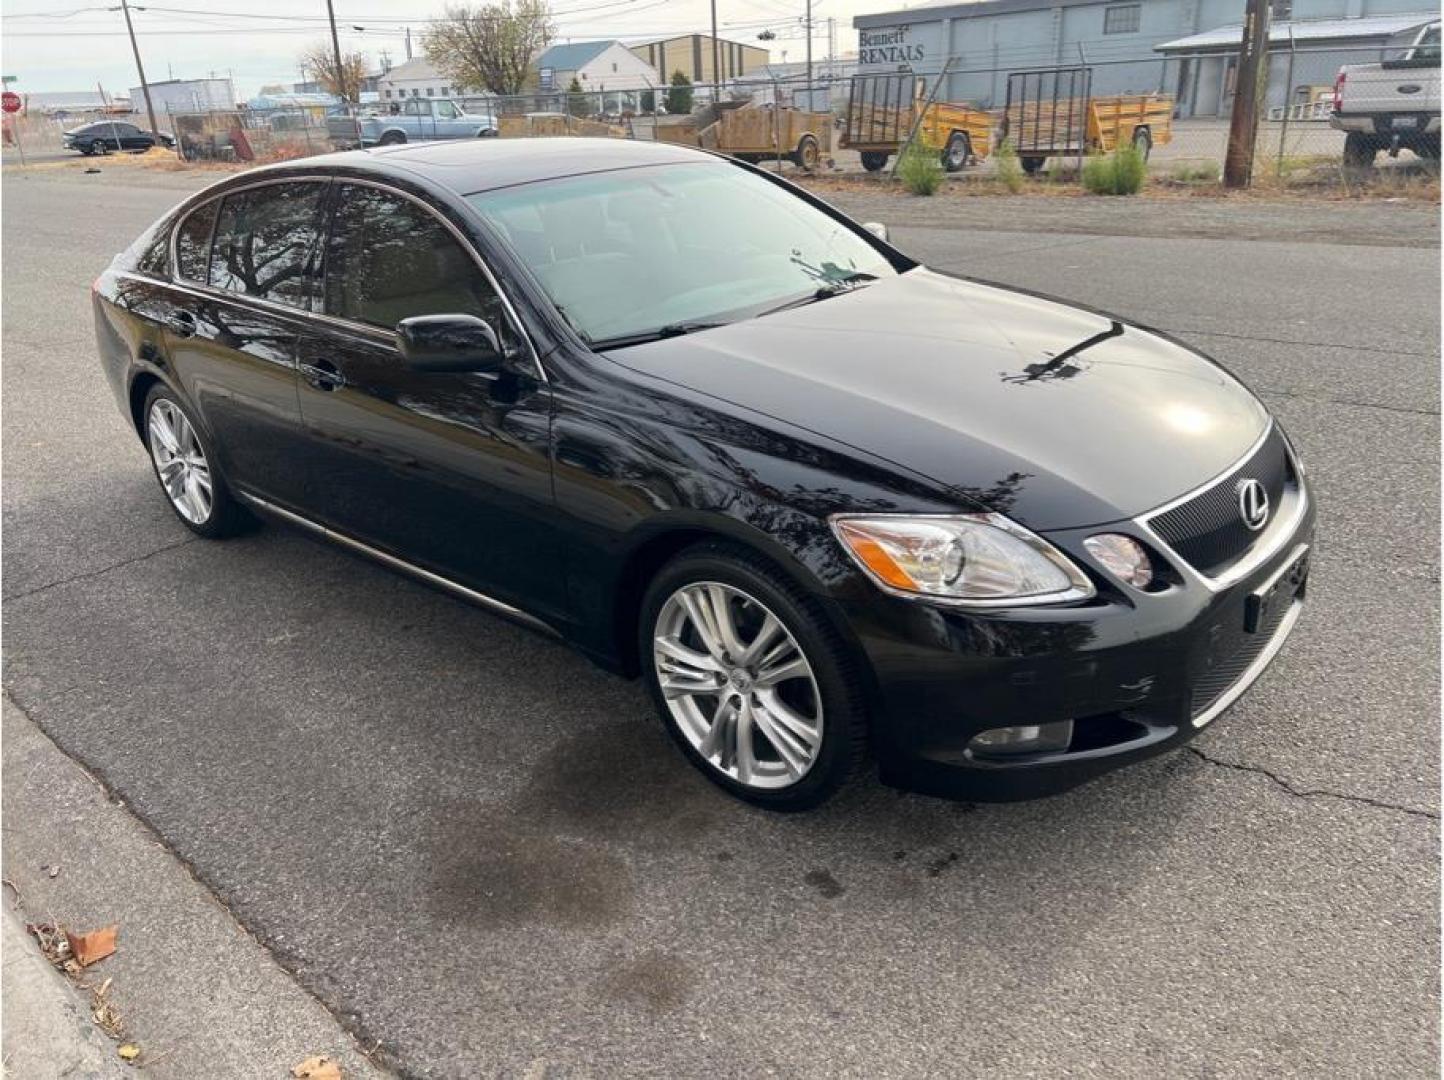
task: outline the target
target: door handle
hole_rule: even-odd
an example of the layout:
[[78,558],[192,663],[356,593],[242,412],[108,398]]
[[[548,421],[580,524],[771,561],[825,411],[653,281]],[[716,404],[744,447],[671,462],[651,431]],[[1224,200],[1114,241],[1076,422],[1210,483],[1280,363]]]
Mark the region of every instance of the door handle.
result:
[[333,391],[344,386],[346,381],[339,369],[329,362],[322,360],[312,364],[300,364],[299,369],[307,383],[320,390],[327,391]]
[[180,337],[191,337],[197,332],[197,321],[195,316],[187,310],[176,310],[167,314],[164,320],[167,326]]

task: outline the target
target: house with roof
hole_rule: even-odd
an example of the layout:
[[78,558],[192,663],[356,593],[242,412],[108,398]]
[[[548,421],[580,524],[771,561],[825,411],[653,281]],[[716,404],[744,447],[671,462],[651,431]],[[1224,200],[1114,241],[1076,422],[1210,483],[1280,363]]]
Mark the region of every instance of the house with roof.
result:
[[567,91],[574,78],[584,92],[640,91],[660,87],[665,83],[656,69],[618,40],[604,40],[553,45],[541,53],[535,61],[539,91]]

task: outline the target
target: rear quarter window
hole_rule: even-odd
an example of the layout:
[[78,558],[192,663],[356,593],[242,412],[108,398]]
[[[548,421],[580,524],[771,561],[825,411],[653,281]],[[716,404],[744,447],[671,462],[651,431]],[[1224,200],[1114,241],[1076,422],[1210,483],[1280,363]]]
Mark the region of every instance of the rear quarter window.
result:
[[177,272],[180,277],[202,283],[207,281],[208,267],[212,235],[218,205],[213,201],[192,212],[180,225],[176,238]]

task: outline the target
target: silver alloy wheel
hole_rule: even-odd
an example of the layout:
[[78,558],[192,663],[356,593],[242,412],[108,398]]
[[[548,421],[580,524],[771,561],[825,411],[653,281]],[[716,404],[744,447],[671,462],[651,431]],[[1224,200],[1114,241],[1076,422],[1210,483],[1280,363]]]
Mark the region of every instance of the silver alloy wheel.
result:
[[736,782],[761,790],[781,789],[800,781],[816,761],[824,733],[822,700],[811,665],[792,634],[765,604],[732,585],[699,581],[676,590],[661,607],[654,630],[654,661],[658,680],[670,714],[687,740],[712,766]]
[[209,465],[192,426],[178,406],[164,398],[157,398],[151,407],[148,419],[148,446],[164,489],[178,512],[189,522],[198,525],[204,524],[211,516],[214,500],[211,474]]

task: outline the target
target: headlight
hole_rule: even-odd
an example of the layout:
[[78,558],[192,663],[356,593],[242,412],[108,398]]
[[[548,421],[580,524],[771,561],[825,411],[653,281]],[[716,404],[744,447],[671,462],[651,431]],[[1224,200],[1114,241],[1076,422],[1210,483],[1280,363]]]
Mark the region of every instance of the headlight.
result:
[[1084,574],[1052,545],[998,513],[929,517],[836,515],[830,520],[834,533],[853,559],[885,590],[897,594],[973,606],[1013,606],[1085,599],[1094,595],[1094,589]]

